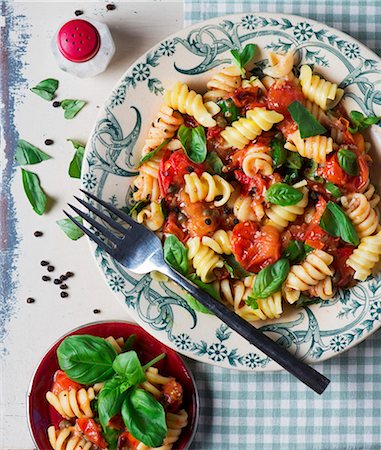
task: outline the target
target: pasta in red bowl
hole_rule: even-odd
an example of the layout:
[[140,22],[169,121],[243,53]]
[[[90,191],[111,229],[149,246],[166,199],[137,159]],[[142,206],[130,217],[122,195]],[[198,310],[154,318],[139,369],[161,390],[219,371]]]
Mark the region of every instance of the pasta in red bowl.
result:
[[192,375],[178,355],[151,337],[138,326],[121,322],[105,322],[84,326],[70,333],[58,341],[43,358],[33,377],[28,395],[28,416],[31,433],[38,448],[42,450],[97,450],[102,449],[113,450],[186,449],[194,436],[198,417],[198,394]]

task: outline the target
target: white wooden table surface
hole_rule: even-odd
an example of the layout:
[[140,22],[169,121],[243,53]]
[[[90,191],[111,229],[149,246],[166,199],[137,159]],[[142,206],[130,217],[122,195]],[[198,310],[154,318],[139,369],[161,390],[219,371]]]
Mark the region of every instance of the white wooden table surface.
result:
[[[70,138],[85,142],[97,115],[98,108],[131,62],[164,37],[182,28],[182,2],[117,2],[117,10],[106,12],[106,2],[91,3],[87,2],[16,2],[3,7],[2,14],[6,16],[0,24],[9,27],[11,43],[6,50],[11,57],[22,63],[20,74],[8,73],[3,60],[1,69],[3,77],[25,77],[12,89],[16,104],[14,122],[20,137],[47,151],[53,158],[30,169],[40,176],[43,188],[54,201],[49,211],[41,217],[33,212],[24,194],[19,170],[15,170],[11,186],[17,212],[15,256],[0,245],[4,264],[13,266],[12,272],[16,287],[13,298],[4,298],[0,287],[0,298],[3,303],[7,300],[5,340],[1,343],[0,450],[22,450],[34,448],[27,428],[26,415],[26,393],[31,376],[40,358],[53,342],[70,329],[95,320],[120,319],[129,320],[126,310],[113,297],[94,261],[85,238],[75,242],[69,240],[54,222],[63,217],[62,209],[79,187],[79,180],[68,178],[67,169],[73,154],[71,146],[66,140]],[[59,70],[50,51],[50,39],[60,23],[73,17],[76,9],[82,9],[87,16],[101,20],[109,25],[116,44],[117,52],[107,72],[92,79],[78,79]],[[87,105],[74,120],[64,120],[62,108],[52,108],[51,104],[28,91],[29,87],[48,77],[60,80],[58,98],[86,99]],[[58,287],[52,283],[43,282],[40,277],[48,272],[40,264],[40,260],[47,260],[56,267],[51,278],[69,270],[75,273],[69,284],[69,298],[60,298]],[[9,131],[4,122],[0,133],[1,167],[2,171],[7,163],[4,151]],[[6,244],[6,212],[3,206],[0,211],[2,242]],[[43,143],[46,138],[54,139],[54,145],[47,147]],[[43,230],[43,237],[37,238],[32,235],[35,230]],[[26,304],[27,297],[35,298],[35,304]],[[93,308],[101,309],[101,314],[94,315]]]

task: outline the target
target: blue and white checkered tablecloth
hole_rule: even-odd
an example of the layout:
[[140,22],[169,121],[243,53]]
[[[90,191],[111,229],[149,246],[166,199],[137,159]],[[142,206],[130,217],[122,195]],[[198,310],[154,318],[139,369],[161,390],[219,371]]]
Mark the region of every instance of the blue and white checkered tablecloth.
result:
[[[199,429],[191,449],[204,450],[279,450],[381,450],[381,332],[377,332],[357,347],[329,361],[320,364],[315,367],[331,379],[331,385],[320,398],[286,373],[241,373],[237,371],[219,368],[191,361],[190,365],[193,370],[201,395],[201,411]],[[362,0],[358,1],[328,0],[313,1],[303,0],[254,1],[246,0],[185,0],[185,24],[188,25],[217,16],[245,12],[276,12],[294,14],[317,20],[346,32],[361,41],[381,55],[381,0]]]

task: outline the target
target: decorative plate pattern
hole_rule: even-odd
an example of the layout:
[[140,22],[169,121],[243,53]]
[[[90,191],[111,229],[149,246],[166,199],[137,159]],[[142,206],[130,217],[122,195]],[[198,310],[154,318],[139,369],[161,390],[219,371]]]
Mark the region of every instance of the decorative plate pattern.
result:
[[[381,115],[381,60],[367,48],[347,35],[317,22],[295,16],[267,14],[246,14],[214,19],[181,31],[158,44],[132,65],[117,85],[100,113],[87,146],[82,179],[83,187],[120,208],[132,205],[131,179],[136,175],[136,167],[148,128],[160,106],[164,89],[177,80],[186,82],[197,90],[205,90],[206,81],[210,77],[209,70],[230,62],[229,51],[233,48],[241,48],[248,42],[255,42],[258,46],[255,66],[262,68],[267,65],[266,56],[270,50],[281,51],[293,50],[297,64],[308,63],[324,76],[346,88],[345,102],[349,108],[360,110],[365,114]],[[138,276],[130,273],[98,248],[92,246],[96,260],[114,295],[124,302],[130,313],[146,330],[167,345],[192,358],[224,367],[232,367],[242,370],[276,370],[280,367],[261,353],[213,316],[195,313],[181,296],[181,291],[173,284],[153,281],[150,275]],[[331,357],[358,343],[381,326],[381,274],[348,290],[339,292],[332,301],[307,307],[303,309],[289,308],[279,320],[255,323],[278,342],[308,362],[320,361]],[[374,141],[381,129],[372,127],[373,153],[377,147]]]

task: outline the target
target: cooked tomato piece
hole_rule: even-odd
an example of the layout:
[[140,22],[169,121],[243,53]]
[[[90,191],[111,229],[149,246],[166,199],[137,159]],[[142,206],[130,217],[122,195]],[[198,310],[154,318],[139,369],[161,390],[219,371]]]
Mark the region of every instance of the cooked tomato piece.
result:
[[287,108],[292,102],[296,100],[302,103],[304,102],[304,97],[301,88],[290,81],[283,81],[276,82],[271,85],[268,91],[267,98],[267,108],[271,110],[275,110],[285,116],[285,118],[289,118],[290,114]]
[[118,414],[116,415],[110,419],[107,425],[109,428],[117,430],[123,430],[125,429],[125,425],[122,417],[121,414]]
[[255,193],[258,198],[263,195],[264,190],[268,187],[265,180],[260,174],[256,174],[255,176],[251,177],[247,176],[242,170],[235,170],[234,173],[235,177],[241,186],[241,194],[246,195],[253,189],[255,189]]
[[365,154],[361,154],[358,156],[359,170],[359,175],[355,177],[349,177],[350,179],[347,185],[347,189],[351,191],[355,191],[359,192],[363,188],[365,187],[369,179],[369,165],[368,167],[369,156]]
[[78,383],[73,381],[67,376],[65,372],[61,370],[57,370],[54,375],[53,381],[53,385],[51,390],[53,394],[57,395],[61,392],[67,390],[75,389],[77,390],[81,389],[82,385]]
[[78,427],[87,438],[91,442],[98,446],[99,448],[103,449],[107,449],[107,443],[102,435],[100,426],[93,419],[89,418],[79,418],[76,420],[76,424]]
[[220,226],[220,211],[211,204],[205,202],[187,203],[182,209],[188,219],[186,223],[186,226],[191,236],[211,236]]
[[118,449],[121,449],[136,450],[138,446],[140,443],[140,441],[132,436],[132,434],[127,431],[125,431],[119,436],[118,443]]
[[167,150],[164,154],[159,166],[159,184],[162,196],[165,196],[169,193],[174,193],[181,187],[184,185],[184,174],[194,172],[200,176],[205,170],[204,164],[196,164],[189,160],[183,150],[178,150],[172,153],[171,151]]
[[318,201],[315,205],[315,210],[310,222],[310,224],[319,224],[322,216],[325,210],[327,205],[327,201],[325,200],[323,196],[319,195]]
[[335,257],[334,256],[333,266],[335,270],[335,282],[338,287],[349,287],[353,280],[354,270],[345,263],[354,250],[354,247],[348,245],[337,249],[334,253]]
[[170,212],[164,224],[163,229],[163,234],[172,234],[176,236],[183,243],[186,239],[186,234],[182,228],[178,221],[175,213],[174,212]]
[[281,240],[279,231],[274,227],[267,225],[260,227],[255,223],[250,221],[246,221],[238,224],[234,227],[231,238],[232,248],[234,255],[243,268],[251,272],[257,272],[268,265],[273,263],[280,258],[281,250]]
[[182,403],[183,399],[183,389],[180,383],[179,383],[174,380],[172,380],[167,383],[163,385],[163,391],[162,389],[163,394],[164,406],[167,411],[174,412],[178,411]]
[[185,126],[189,128],[195,128],[200,125],[195,118],[186,114],[184,116],[183,114],[184,124]]
[[312,225],[307,228],[307,230],[305,234],[305,244],[306,244],[315,249],[323,249],[325,245],[323,239],[327,234],[319,225],[315,224],[310,224]]
[[207,132],[206,137],[207,140],[214,139],[220,136],[221,131],[224,129],[218,126],[214,126],[216,127],[208,128]]
[[239,88],[234,90],[233,94],[230,95],[234,103],[238,108],[242,108],[244,113],[245,112],[256,107],[265,107],[265,102],[260,100],[260,94],[258,86],[253,86],[248,88]]

